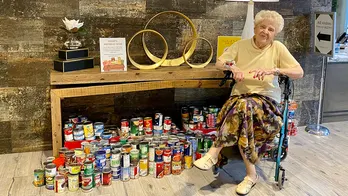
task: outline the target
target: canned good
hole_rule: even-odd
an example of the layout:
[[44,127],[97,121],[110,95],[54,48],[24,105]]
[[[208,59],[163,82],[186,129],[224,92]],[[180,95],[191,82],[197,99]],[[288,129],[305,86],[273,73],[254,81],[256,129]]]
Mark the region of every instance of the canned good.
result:
[[153,130],[153,136],[158,137],[162,135],[163,131],[163,126],[161,125],[162,126],[156,125],[154,125]]
[[172,161],[172,174],[175,175],[180,175],[182,170],[181,165],[182,167],[182,165],[181,161]]
[[69,173],[72,174],[76,174],[80,173],[81,169],[81,165],[77,163],[71,163],[73,164],[69,164],[68,169],[69,169]]
[[75,148],[74,150],[75,156],[81,155],[84,154],[84,150],[81,148]]
[[130,144],[126,144],[122,146],[122,152],[130,153],[132,149],[132,146]]
[[74,152],[72,151],[67,151],[65,154],[65,165],[67,166],[72,163],[74,162]]
[[172,151],[171,147],[166,147],[165,149],[164,147],[163,154],[163,161],[166,163],[170,163],[171,161],[172,155]]
[[104,168],[102,172],[102,185],[106,186],[111,185],[112,181],[111,182],[112,175],[111,171],[112,172],[111,168]]
[[112,138],[112,132],[109,130],[103,130],[105,131],[101,134],[101,138],[104,140],[108,140]]
[[148,159],[140,159],[140,164],[139,162],[140,168],[140,176],[147,176],[148,174]]
[[86,138],[94,136],[93,123],[90,121],[88,121],[84,123],[83,126],[84,135]]
[[56,165],[54,163],[50,163],[46,165],[45,170],[45,176],[48,177],[55,177],[57,172]]
[[132,118],[130,121],[130,136],[137,136],[139,131],[139,118]]
[[84,174],[87,175],[92,175],[94,172],[94,165],[92,161],[85,161],[84,166]]
[[125,152],[124,152],[120,155],[122,155],[121,162],[121,167],[125,167],[126,168],[130,166],[130,154]]
[[125,182],[130,180],[130,167],[121,167],[121,179],[124,183]]
[[62,193],[65,192],[66,186],[67,182],[66,184],[65,176],[61,175],[57,175],[54,179],[54,192],[58,193]]
[[94,132],[96,137],[100,138],[104,130],[104,123],[102,122],[95,122],[94,125]]
[[70,116],[69,117],[69,121],[75,124],[79,122],[79,118],[76,116],[72,115]]
[[155,162],[163,162],[163,148],[157,147],[155,149]]
[[164,174],[164,162],[156,162],[156,166],[155,177],[158,178],[163,178]]
[[144,126],[143,128],[144,121],[142,117],[138,117],[139,121],[139,125],[138,130],[139,130],[138,135],[140,136],[145,135],[144,130]]
[[70,174],[69,176],[68,174],[68,187],[69,191],[77,191],[79,188],[79,175],[74,174]]
[[33,182],[34,186],[39,187],[43,186],[45,181],[44,175],[45,171],[41,169],[35,169],[34,172],[34,180]]
[[165,117],[164,119],[163,130],[163,134],[167,135],[171,129],[172,120],[171,117]]
[[64,128],[68,128],[71,127],[71,129],[74,125],[75,124],[70,121],[66,121],[65,123],[64,121]]
[[139,166],[139,162],[133,164],[131,164],[130,169],[130,177],[131,179],[135,179],[139,178],[140,169]]
[[147,172],[151,175],[155,176],[156,164],[157,163],[153,161],[149,161],[149,172]]
[[204,137],[204,142],[203,147],[206,152],[209,150],[213,143],[212,138],[208,137],[206,137],[205,139]]
[[134,163],[134,162],[138,162],[139,160],[139,150],[137,149],[132,149],[130,152],[130,161]]
[[172,173],[171,169],[172,170],[171,162],[164,162],[164,175],[169,175]]
[[155,114],[154,125],[158,126],[162,126],[163,124],[163,114],[161,113],[157,113]]
[[186,156],[184,157],[185,161],[185,169],[191,169],[193,165],[191,164],[193,164],[192,157],[193,156]]
[[110,166],[114,168],[117,167],[119,167],[121,163],[120,164],[121,160],[121,153],[118,149],[117,151],[114,151],[111,156],[110,162]]
[[84,174],[82,177],[82,185],[81,187],[84,192],[88,192],[92,190],[93,186],[93,177],[92,175],[88,175]]
[[120,180],[121,176],[121,167],[120,166],[118,167],[111,168],[112,170],[112,179],[115,181]]
[[128,138],[129,136],[129,123],[127,119],[122,119],[121,122],[121,138]]
[[46,176],[45,179],[46,185],[46,189],[50,190],[54,190],[54,178],[56,177],[52,176]]
[[108,144],[103,144],[103,150],[105,150],[105,155],[107,159],[109,159],[111,155],[111,146]]
[[155,161],[155,149],[156,145],[154,144],[150,144],[149,147],[148,157],[149,161]]
[[93,187],[99,187],[101,184],[101,172],[100,172],[97,170],[95,170],[93,175],[94,179],[93,183]]
[[80,169],[83,169],[84,165],[83,165],[86,159],[86,157],[85,153],[81,153],[83,154],[76,155],[75,158],[76,163],[77,163],[83,167]]
[[68,128],[64,128],[64,135],[65,141],[73,141],[73,131],[72,127],[66,127]]
[[132,149],[139,149],[139,141],[134,141],[132,142],[131,143]]
[[184,145],[184,155],[187,156],[192,156],[193,151],[192,153],[192,147],[190,142],[185,142]]
[[148,153],[148,150],[149,146],[148,142],[144,141],[139,144],[140,150],[140,155],[146,155],[147,157]]
[[153,131],[153,127],[152,118],[150,117],[146,117],[145,116],[144,121],[145,135],[150,135],[152,136],[153,134],[152,129]]

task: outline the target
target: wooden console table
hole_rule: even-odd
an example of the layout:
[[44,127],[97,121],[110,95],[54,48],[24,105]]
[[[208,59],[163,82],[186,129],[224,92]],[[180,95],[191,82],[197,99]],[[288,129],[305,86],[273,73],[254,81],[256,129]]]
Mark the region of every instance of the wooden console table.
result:
[[[62,99],[66,98],[99,95],[152,90],[174,88],[220,88],[219,84],[224,75],[222,71],[216,69],[212,63],[204,68],[200,69],[193,69],[188,66],[184,65],[177,67],[163,67],[153,70],[144,70],[130,69],[126,72],[116,72],[100,73],[100,67],[78,71],[63,73],[52,70],[50,74],[51,96],[52,139],[53,145],[53,155],[57,156],[63,141],[62,126],[61,103]],[[229,82],[228,82],[222,87],[229,87]]]

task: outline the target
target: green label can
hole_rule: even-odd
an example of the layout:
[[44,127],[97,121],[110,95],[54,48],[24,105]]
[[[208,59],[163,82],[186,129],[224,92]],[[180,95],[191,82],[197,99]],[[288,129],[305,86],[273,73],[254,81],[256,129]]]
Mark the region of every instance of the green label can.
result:
[[92,175],[94,172],[94,165],[92,161],[86,161],[84,164],[84,174],[87,175]]
[[130,128],[131,128],[130,133],[131,136],[137,136],[139,132],[139,118],[133,118],[131,119]]
[[146,155],[147,157],[148,153],[149,146],[148,142],[143,141],[143,143],[142,141],[139,145],[140,150],[140,154],[145,156]]

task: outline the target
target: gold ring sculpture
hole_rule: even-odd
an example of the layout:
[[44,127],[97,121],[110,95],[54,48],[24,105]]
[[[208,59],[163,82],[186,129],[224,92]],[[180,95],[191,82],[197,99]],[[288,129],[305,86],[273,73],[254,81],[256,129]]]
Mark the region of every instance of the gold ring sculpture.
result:
[[[179,66],[183,63],[185,62],[184,58],[188,59],[193,53],[196,47],[196,40],[195,40],[191,42],[193,43],[192,44],[187,53],[184,53],[183,56],[175,59],[167,59],[162,63],[161,64],[161,66]],[[160,15],[165,14],[175,14],[180,16],[186,20],[189,24],[192,30],[193,35],[193,39],[198,37],[196,29],[192,21],[185,15],[179,12],[175,11],[165,11],[157,14],[150,19],[145,26],[144,29],[146,29],[150,22],[155,18]],[[147,56],[153,61],[157,63],[161,62],[162,60],[163,58],[161,59],[152,54],[147,47],[145,42],[145,38],[143,34],[143,38],[142,41],[143,43],[143,47]]]
[[[158,32],[154,30],[149,29],[145,29],[138,32],[134,35],[133,36],[130,40],[127,45],[128,57],[131,63],[136,67],[140,69],[155,69],[158,67],[165,61],[168,54],[168,45],[164,37]],[[155,64],[149,65],[142,65],[137,63],[131,58],[129,50],[130,49],[130,45],[133,39],[138,35],[146,32],[150,32],[155,34],[159,36],[163,41],[165,45],[165,51],[163,56],[161,59],[156,57],[159,60],[155,61]]]
[[[183,52],[183,57],[186,64],[193,68],[203,68],[209,64],[213,57],[213,48],[211,43],[205,38],[201,37],[196,37],[198,38],[194,38],[189,41],[186,45]],[[184,55],[188,46],[191,42],[198,41],[196,40],[201,39],[205,41],[209,44],[210,48],[210,55],[208,59],[205,63],[197,65],[190,64],[188,61],[188,57],[187,59],[185,55]]]

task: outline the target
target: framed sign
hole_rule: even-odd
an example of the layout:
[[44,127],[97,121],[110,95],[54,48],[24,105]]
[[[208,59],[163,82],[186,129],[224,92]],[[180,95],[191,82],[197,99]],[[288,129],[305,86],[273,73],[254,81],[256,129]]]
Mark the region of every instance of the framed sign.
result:
[[126,46],[126,42],[125,38],[100,38],[100,62],[101,72],[120,71],[127,71],[127,63]]
[[335,36],[336,20],[336,13],[334,12],[316,12],[315,15],[315,20],[314,24],[315,28],[314,41],[314,52],[317,53],[321,54],[324,56],[332,57],[334,53]]

